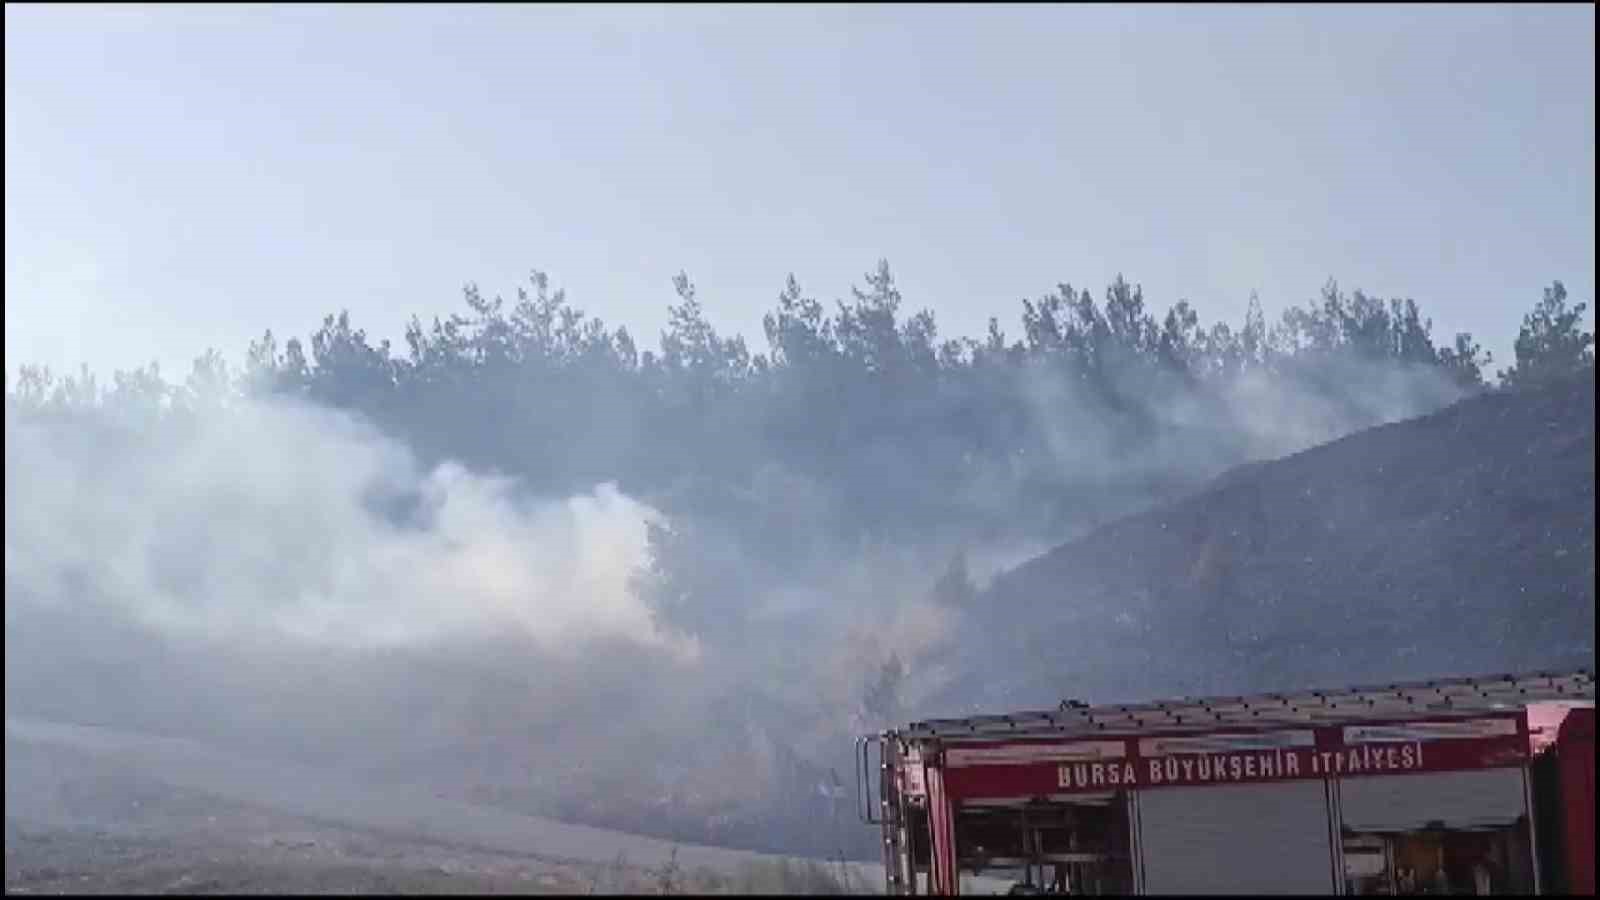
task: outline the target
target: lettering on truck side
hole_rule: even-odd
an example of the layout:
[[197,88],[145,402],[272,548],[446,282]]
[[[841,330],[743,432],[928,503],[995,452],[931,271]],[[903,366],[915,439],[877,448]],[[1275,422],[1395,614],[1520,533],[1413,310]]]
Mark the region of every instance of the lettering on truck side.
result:
[[1058,766],[1058,786],[1063,789],[1076,790],[1108,787],[1135,786],[1136,778],[1135,769],[1131,763],[1109,762],[1111,763],[1080,763],[1062,764]]
[[1064,790],[1088,790],[1108,788],[1223,783],[1243,783],[1284,778],[1312,778],[1332,775],[1421,770],[1424,761],[1421,741],[1405,744],[1372,745],[1325,751],[1295,748],[1278,750],[1209,754],[1187,754],[1144,760],[1142,770],[1127,762],[1089,763],[1069,763],[1058,765],[1058,787]]

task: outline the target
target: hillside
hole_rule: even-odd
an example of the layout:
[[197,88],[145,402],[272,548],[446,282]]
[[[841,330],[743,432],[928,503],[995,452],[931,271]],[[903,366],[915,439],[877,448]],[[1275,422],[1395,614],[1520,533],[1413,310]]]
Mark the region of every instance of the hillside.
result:
[[1534,390],[1472,397],[1434,414],[1367,430],[1282,459],[1237,468],[1185,500],[1118,521],[1004,574],[977,601],[982,646],[963,645],[956,684],[935,701],[945,707],[1050,705],[1069,695],[1109,701],[1166,695],[1259,690],[1561,665],[1593,665],[1595,612],[1595,381],[1591,373]]

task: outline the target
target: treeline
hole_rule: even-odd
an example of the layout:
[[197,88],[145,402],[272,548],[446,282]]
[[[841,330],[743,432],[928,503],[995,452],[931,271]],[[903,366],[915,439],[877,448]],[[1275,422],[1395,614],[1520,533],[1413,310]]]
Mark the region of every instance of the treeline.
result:
[[[7,408],[20,414],[64,416],[93,408],[135,423],[225,408],[245,395],[296,397],[359,414],[411,445],[426,461],[449,459],[515,476],[536,493],[558,496],[609,480],[688,522],[736,533],[751,558],[798,567],[848,542],[896,540],[906,535],[1047,536],[1161,498],[1255,455],[1299,448],[1263,442],[1284,419],[1316,407],[1318,439],[1442,405],[1461,393],[1488,389],[1491,360],[1468,333],[1440,343],[1416,302],[1343,291],[1331,280],[1316,299],[1269,323],[1254,297],[1242,324],[1204,323],[1187,300],[1157,316],[1138,287],[1119,277],[1097,297],[1069,285],[1022,303],[1020,333],[1013,338],[992,318],[984,336],[941,339],[931,312],[908,313],[886,261],[831,309],[790,277],[764,320],[766,351],[754,353],[741,336],[718,333],[686,275],[674,279],[677,298],[656,348],[642,349],[625,327],[613,329],[574,306],[539,273],[510,300],[467,287],[464,310],[426,325],[413,317],[400,349],[373,340],[344,313],[328,316],[307,341],[267,334],[251,344],[237,372],[214,349],[198,359],[182,384],[168,383],[156,367],[117,373],[103,386],[88,371],[67,378],[24,365],[7,395]],[[1593,364],[1592,336],[1579,325],[1585,305],[1568,306],[1564,287],[1556,281],[1523,320],[1513,365],[1500,373],[1500,385],[1517,385]]]

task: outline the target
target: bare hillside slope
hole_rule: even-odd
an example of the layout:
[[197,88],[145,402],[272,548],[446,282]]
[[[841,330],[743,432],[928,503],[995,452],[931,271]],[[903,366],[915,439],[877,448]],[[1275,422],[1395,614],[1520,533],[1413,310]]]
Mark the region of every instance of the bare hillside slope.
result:
[[1432,415],[1371,429],[1285,458],[1235,469],[1187,500],[1129,517],[1043,555],[1004,575],[978,600],[984,647],[962,661],[966,677],[940,700],[949,705],[1038,705],[1085,693],[1102,700],[1220,691],[1247,691],[1444,674],[1594,664],[1595,382],[1591,373],[1534,390],[1476,396]]

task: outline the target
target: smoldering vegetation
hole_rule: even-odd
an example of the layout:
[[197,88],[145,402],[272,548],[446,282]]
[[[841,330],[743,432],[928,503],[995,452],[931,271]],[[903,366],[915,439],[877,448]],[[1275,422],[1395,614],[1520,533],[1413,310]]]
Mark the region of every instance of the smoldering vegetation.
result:
[[[24,367],[8,384],[6,410],[6,700],[8,713],[176,734],[452,793],[485,804],[690,841],[814,855],[872,855],[875,835],[853,824],[850,737],[909,716],[991,699],[1025,646],[1037,672],[1075,648],[1051,618],[1018,618],[1032,603],[1071,615],[1089,562],[1018,597],[1000,573],[1126,516],[1189,497],[1234,466],[1288,455],[1359,430],[1428,413],[1487,390],[1487,358],[1466,334],[1441,347],[1415,302],[1344,293],[1334,284],[1269,327],[1256,302],[1242,325],[1203,325],[1187,301],[1156,317],[1136,286],[1118,278],[1100,299],[1066,285],[1023,304],[1022,335],[940,340],[931,314],[907,315],[886,263],[830,310],[790,278],[765,321],[765,352],[715,330],[687,277],[679,276],[668,328],[652,351],[576,309],[538,273],[510,301],[468,288],[463,313],[407,328],[404,352],[371,340],[343,314],[328,317],[306,342],[262,336],[236,372],[211,351],[176,385],[153,367],[99,381]],[[1558,282],[1528,316],[1505,386],[1593,367],[1588,341]],[[1196,681],[1192,672],[1137,685],[1181,694]],[[1148,656],[1170,635],[1114,635]]]

